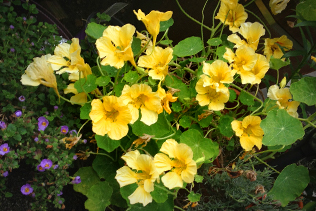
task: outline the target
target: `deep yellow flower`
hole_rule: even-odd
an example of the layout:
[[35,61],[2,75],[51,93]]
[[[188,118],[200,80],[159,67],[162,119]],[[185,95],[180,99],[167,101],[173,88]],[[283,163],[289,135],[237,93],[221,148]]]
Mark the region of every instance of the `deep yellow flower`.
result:
[[137,151],[131,151],[122,156],[122,159],[126,162],[127,166],[123,166],[122,168],[118,169],[115,178],[121,187],[123,187],[130,184],[137,183],[138,187],[128,198],[129,198],[131,204],[141,203],[145,206],[152,201],[152,197],[150,194],[154,189],[154,184],[155,180],[159,177],[159,175],[154,164],[153,159],[150,155],[141,154]]
[[137,17],[137,19],[142,21],[146,27],[147,31],[153,36],[153,46],[155,46],[156,42],[157,35],[159,34],[160,26],[160,22],[162,21],[166,21],[170,19],[173,13],[172,11],[162,12],[153,10],[147,15],[144,13],[139,9],[137,13],[134,9],[134,12]]
[[282,88],[280,89],[278,85],[273,85],[269,87],[269,88],[267,96],[272,100],[277,100],[277,105],[278,105],[280,109],[285,109],[290,115],[294,117],[298,117],[297,109],[300,103],[300,102],[292,100],[292,96],[290,92],[289,88]]
[[211,64],[203,62],[203,73],[205,73],[200,76],[203,80],[203,86],[215,86],[217,92],[222,92],[226,93],[229,89],[223,84],[226,83],[232,83],[234,79],[233,76],[235,75],[236,71],[231,70],[227,64],[227,63],[221,60],[216,60]]
[[59,97],[59,93],[57,87],[56,77],[54,73],[54,71],[50,63],[46,61],[52,56],[49,54],[46,55],[41,56],[43,57],[37,57],[33,58],[33,62],[28,66],[21,78],[21,82],[23,85],[36,86],[40,85],[41,84],[45,86],[53,88]]
[[260,126],[261,120],[261,118],[257,116],[247,116],[241,121],[236,120],[232,121],[231,126],[232,124],[232,128],[235,132],[236,136],[240,137],[240,143],[242,147],[245,151],[250,151],[255,146],[257,146],[260,150],[262,146],[262,141],[264,133],[264,132]]
[[156,168],[159,174],[163,173],[165,171],[170,171],[162,177],[162,181],[164,185],[170,189],[177,187],[183,187],[183,181],[187,183],[191,183],[194,181],[194,177],[197,173],[197,168],[196,163],[193,159],[193,154],[192,149],[187,145],[181,142],[180,144],[173,139],[167,139],[162,145],[160,151],[164,153],[159,153],[155,155],[154,160]]
[[132,125],[139,117],[139,108],[141,111],[141,121],[148,125],[154,124],[158,119],[158,112],[161,108],[161,100],[157,92],[152,92],[152,91],[151,87],[145,84],[135,84],[131,86],[131,87],[127,85],[124,86],[121,97],[124,103],[127,104],[130,109],[132,116],[132,118],[130,122]]
[[170,94],[169,90],[166,94],[166,92],[161,86],[161,80],[158,85],[158,88],[157,92],[159,96],[161,99],[161,105],[162,105],[161,109],[158,110],[158,114],[163,112],[163,108],[169,115],[172,112],[170,107],[169,104],[171,102],[176,102],[178,97],[173,97],[171,92]]
[[286,8],[287,4],[290,0],[270,0],[269,5],[270,8],[273,14],[275,15],[282,12],[285,8]]
[[[233,0],[233,4],[226,4],[227,0],[222,0],[220,8],[215,19],[219,19],[220,21],[226,25],[229,25],[229,30],[230,30],[234,33],[238,31],[241,24],[245,22],[248,16],[244,9],[243,5],[239,4],[235,4]],[[231,7],[236,6],[233,8]]]
[[240,34],[246,39],[246,42],[240,38],[237,34],[233,34],[228,36],[227,40],[236,44],[236,45],[233,47],[238,48],[243,45],[246,45],[256,50],[259,42],[260,37],[264,35],[265,34],[265,30],[263,27],[263,25],[257,22],[253,23],[248,22],[246,23],[242,23],[238,32]]
[[128,107],[128,106],[123,103],[121,99],[115,96],[106,96],[102,98],[103,100],[103,104],[100,99],[96,99],[92,100],[91,105],[92,106],[91,111],[89,115],[92,121],[92,130],[97,134],[103,136],[106,134],[113,140],[119,140],[128,134],[128,123],[132,120],[132,116]]
[[148,48],[146,51],[146,55],[140,57],[138,61],[138,66],[148,68],[149,70],[148,75],[153,78],[151,79],[158,80],[164,80],[166,76],[168,73],[168,64],[172,59],[173,58],[172,54],[173,52],[172,48],[168,47],[166,49],[156,46],[152,52],[152,48]]
[[292,49],[293,45],[293,42],[290,40],[284,35],[279,38],[276,38],[272,39],[266,38],[265,41],[264,56],[265,54],[269,62],[270,60],[271,55],[272,57],[280,59],[283,55],[283,53],[279,46],[279,45],[284,48],[283,49],[284,51],[288,51]]
[[134,62],[134,57],[131,46],[133,39],[133,35],[135,32],[135,28],[132,24],[127,24],[121,27],[117,26],[109,26],[105,29],[101,38],[97,39],[96,44],[101,60],[101,65],[109,65],[114,67],[118,69],[123,67],[125,61],[130,61],[131,64],[136,67],[135,60]]
[[61,74],[65,72],[71,73],[75,73],[79,71],[77,65],[84,65],[84,61],[82,57],[80,56],[81,50],[81,48],[79,44],[79,39],[77,38],[73,38],[71,44],[65,43],[60,44],[55,48],[53,56],[49,58],[48,62],[50,62],[54,70],[59,70],[55,73],[60,74]]
[[[260,54],[257,54],[257,61],[255,65],[251,71],[254,75],[255,77],[254,81],[251,81],[247,83],[255,84],[259,84],[261,83],[261,79],[265,76],[266,72],[268,71],[270,66],[268,61],[267,61],[266,57]],[[245,78],[244,80],[246,80]]]
[[219,111],[223,109],[224,109],[224,103],[226,103],[229,99],[229,91],[223,92],[221,91],[217,92],[215,86],[204,86],[203,78],[201,78],[197,83],[195,88],[198,94],[197,93],[196,100],[198,101],[200,106],[204,106],[208,105],[208,109],[210,110]]

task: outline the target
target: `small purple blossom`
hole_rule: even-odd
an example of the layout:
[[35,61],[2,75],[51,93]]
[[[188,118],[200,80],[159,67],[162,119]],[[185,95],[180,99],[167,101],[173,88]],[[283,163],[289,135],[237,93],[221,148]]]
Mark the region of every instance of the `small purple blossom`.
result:
[[87,142],[87,140],[85,139],[82,141],[85,145]]
[[3,171],[3,175],[2,173],[3,177],[7,177],[9,173],[7,172],[9,171],[5,171],[4,173]]
[[81,183],[81,179],[80,176],[76,176],[72,181],[72,184],[77,184]]
[[37,164],[37,170],[41,172],[44,172],[45,170],[41,165],[40,163],[38,166]]
[[65,126],[61,126],[61,133],[66,134],[67,134],[69,129],[68,126],[64,125]]
[[10,29],[14,29],[15,27],[12,25],[10,25]]
[[52,164],[52,161],[48,159],[43,159],[40,164],[44,169],[47,169],[51,168]]
[[24,102],[25,101],[25,97],[22,95],[18,98],[20,102]]
[[59,204],[63,204],[62,200],[59,200],[58,202]]
[[26,17],[23,17],[23,20],[26,21],[27,20]]
[[1,121],[0,122],[0,128],[3,130],[7,128],[7,126],[5,122]]
[[78,156],[76,155],[74,155],[73,158],[75,160],[77,160]]
[[34,140],[36,142],[38,142],[39,138],[38,140],[38,137],[35,137]]
[[68,134],[73,135],[77,135],[77,131],[76,130],[72,130],[68,132],[70,133]]
[[60,166],[56,164],[57,165],[54,165],[53,169],[55,170],[56,169]]
[[15,113],[15,116],[18,117],[22,116],[22,111],[21,110],[17,110]]
[[57,196],[61,196],[63,193],[61,190],[59,194],[57,194]]
[[31,45],[34,46],[34,44],[35,43],[31,42]]
[[5,143],[1,145],[0,148],[0,155],[2,155],[2,156],[10,152],[10,148],[7,143]]
[[57,110],[58,108],[58,106],[54,106],[54,110]]
[[33,189],[30,184],[26,184],[22,186],[21,189],[22,194],[27,195],[31,194],[33,191]]
[[13,48],[10,49],[11,52],[15,52],[15,49]]
[[42,116],[38,118],[38,130],[41,131],[41,130],[44,131],[49,124],[49,121],[43,116]]
[[47,138],[46,137],[45,142],[49,142],[49,139]]
[[49,112],[47,111],[44,113],[47,115],[49,115]]
[[35,193],[33,192],[31,196],[34,198],[35,197]]

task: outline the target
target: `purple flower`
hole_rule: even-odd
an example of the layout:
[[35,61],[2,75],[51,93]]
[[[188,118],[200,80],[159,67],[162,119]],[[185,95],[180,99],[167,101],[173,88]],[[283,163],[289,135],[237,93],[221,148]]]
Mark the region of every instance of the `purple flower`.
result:
[[[70,135],[77,135],[77,131],[75,130],[71,130],[69,133]],[[75,134],[73,134],[73,133],[74,133]]]
[[26,21],[27,20],[26,17],[23,17],[23,20]]
[[38,142],[39,138],[38,140],[38,137],[35,137],[34,140],[36,142]]
[[15,27],[12,25],[10,25],[10,29],[14,29]]
[[22,111],[18,110],[15,112],[15,116],[18,117],[22,116]]
[[3,171],[3,175],[2,173],[3,177],[7,177],[9,173],[7,172],[9,171],[5,171],[4,173]]
[[82,141],[85,145],[87,142],[87,140],[85,139]]
[[11,52],[15,52],[15,49],[13,48],[10,49]]
[[0,128],[3,130],[7,128],[7,126],[5,122],[0,121]]
[[30,184],[26,184],[22,186],[21,189],[22,194],[27,195],[28,195],[33,192],[33,189]]
[[33,191],[32,195],[33,199],[35,197],[35,193]]
[[67,134],[69,129],[68,126],[64,125],[65,126],[61,126],[61,133],[66,134]]
[[62,200],[59,200],[58,203],[61,204],[63,203]]
[[49,139],[47,138],[46,137],[45,142],[49,142]]
[[48,159],[43,159],[40,164],[44,169],[49,169],[52,165],[52,161]]
[[60,166],[56,164],[57,165],[54,165],[53,169],[55,170],[56,169]]
[[73,158],[75,160],[77,160],[78,156],[76,155],[74,155]]
[[80,176],[76,176],[72,181],[72,184],[77,184],[81,183],[81,181]]
[[41,165],[40,163],[38,166],[37,164],[37,170],[41,172],[44,172],[45,170]]
[[24,102],[25,101],[25,97],[22,95],[18,98],[20,102]]
[[10,148],[7,143],[5,143],[1,145],[0,148],[0,155],[2,155],[2,156],[10,152]]
[[57,194],[57,196],[61,196],[63,193],[61,190],[59,194]]
[[42,116],[38,118],[38,130],[41,131],[41,130],[44,131],[49,124],[49,121],[43,116]]
[[44,113],[47,115],[49,115],[49,112],[47,111]]
[[58,108],[58,106],[54,106],[54,110],[57,110]]
[[31,45],[34,46],[34,44],[35,43],[31,42]]

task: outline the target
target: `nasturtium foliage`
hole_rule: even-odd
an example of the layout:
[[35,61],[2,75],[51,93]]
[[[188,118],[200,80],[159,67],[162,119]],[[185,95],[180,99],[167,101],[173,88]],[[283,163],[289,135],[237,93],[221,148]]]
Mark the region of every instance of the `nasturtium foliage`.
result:
[[131,44],[133,54],[135,55],[139,54],[139,53],[141,50],[141,40],[138,38],[133,37],[132,46]]
[[174,101],[171,105],[172,110],[175,112],[180,112],[182,109],[181,103],[177,101],[175,103]]
[[228,115],[223,115],[225,116],[221,116],[221,118],[220,118],[218,127],[222,135],[223,134],[225,136],[230,137],[234,135],[234,131],[232,129],[231,123],[234,119],[233,117]]
[[104,181],[99,181],[99,182],[93,185],[89,190],[86,196],[88,197],[87,201],[85,203],[85,208],[89,210],[90,211],[104,211],[107,206],[111,204],[110,199],[113,191],[111,187],[108,182]]
[[227,60],[223,57],[226,51],[226,47],[224,46],[219,46],[221,47],[217,47],[216,50],[215,54],[217,55],[219,60],[221,60],[225,62],[227,62]]
[[184,57],[193,55],[199,53],[204,47],[203,43],[200,37],[196,37],[192,36],[193,37],[189,37],[181,41],[175,46],[173,50],[173,54],[179,57]]
[[316,21],[316,2],[313,0],[304,0],[306,1],[301,1],[296,7],[296,12],[306,20],[309,21]]
[[111,80],[112,79],[108,76],[101,76],[97,78],[95,83],[99,86],[106,86]]
[[286,110],[282,109],[274,110],[268,112],[266,119],[262,120],[260,125],[264,132],[264,136],[262,142],[265,146],[284,145],[288,145],[294,143],[297,139],[302,138],[304,134],[304,130],[300,121],[293,117],[288,114]]
[[204,178],[203,176],[196,174],[194,180],[194,181],[198,183],[202,183]]
[[198,202],[200,200],[201,194],[196,193],[195,194],[192,190],[188,196],[188,200],[191,202]]
[[115,77],[117,75],[118,69],[116,69],[116,68],[109,65],[105,66],[101,65],[101,71],[108,75],[110,77]]
[[219,38],[212,38],[208,40],[207,43],[208,44],[211,46],[220,46],[218,45],[222,44],[222,40]]
[[219,147],[218,143],[214,142],[210,139],[206,138],[204,138],[198,130],[192,129],[190,129],[186,131],[180,136],[180,143],[184,143],[188,145],[192,149],[193,153],[193,159],[196,160],[205,157],[205,160],[216,158],[219,153]]
[[87,80],[86,78],[82,78],[79,80],[75,82],[74,87],[77,89],[78,93],[83,92],[85,92],[84,91],[88,93],[94,91],[97,87],[96,80],[96,76],[95,76],[92,74],[87,76]]
[[134,184],[131,184],[121,187],[120,190],[122,197],[126,200],[128,204],[130,204],[129,201],[128,196],[129,196],[137,189],[138,185],[136,183],[132,183]]
[[[110,158],[106,156],[102,155],[97,155],[92,164],[92,166],[94,170],[97,174],[99,178],[103,178],[106,180],[108,180],[111,175],[116,173],[116,171],[119,167],[117,163],[118,162],[115,162]],[[103,153],[102,150],[101,152]]]
[[275,58],[271,57],[270,60],[270,68],[276,70],[278,70],[285,66],[286,66],[290,64],[290,60],[288,59],[284,61],[278,58]]
[[179,121],[180,126],[184,127],[182,128],[186,128],[190,127],[192,121],[190,117],[186,115],[184,115],[184,117],[183,115]]
[[206,113],[209,112],[210,112],[207,107],[208,106],[202,106],[204,107],[200,107],[196,112],[195,117],[198,121],[197,121],[199,125],[203,128],[208,127],[213,119],[213,115],[210,113]]
[[79,192],[85,195],[87,194],[89,190],[92,186],[100,181],[99,177],[92,167],[90,166],[88,167],[81,167],[74,175],[74,177],[79,176],[80,176],[81,182],[81,183],[73,185],[75,191]]
[[91,110],[91,108],[92,108],[90,103],[86,103],[85,105],[80,108],[80,119],[86,119],[90,120],[90,118],[89,114]]
[[251,95],[243,91],[242,90],[239,96],[239,99],[242,104],[250,106],[254,105],[254,97]]
[[165,188],[161,182],[160,184],[156,184],[154,190],[155,191],[150,192],[150,193],[154,200],[158,203],[164,203],[168,198],[168,193],[166,187]]
[[303,102],[309,106],[315,105],[316,103],[316,78],[314,77],[304,77],[299,81],[292,84],[291,84],[290,88],[290,92],[291,92],[295,101]]
[[171,17],[169,20],[165,21],[161,21],[160,24],[160,30],[158,31],[162,32],[165,31],[174,24],[174,21]]
[[179,97],[178,100],[183,101],[187,98],[190,99],[191,97],[190,91],[188,87],[179,79],[174,76],[167,75],[165,79],[165,85],[169,87],[180,90],[174,94],[174,96]]
[[280,201],[282,206],[285,207],[289,202],[294,200],[301,195],[304,190],[307,186],[310,180],[309,175],[308,169],[306,167],[302,166],[298,166],[295,164],[291,164],[286,167],[279,175],[274,183],[273,187],[269,193],[268,194],[272,196],[273,199]]
[[89,23],[85,31],[86,34],[95,39],[97,39],[103,36],[103,31],[108,27],[95,23],[96,22],[92,22],[90,23]]
[[137,72],[138,71],[131,71],[125,74],[123,79],[127,82],[133,84],[138,80],[139,76]]
[[113,140],[108,137],[108,135],[101,136],[99,135],[95,135],[96,141],[99,148],[103,149],[108,152],[112,152],[114,150],[118,147],[120,146],[120,141],[118,140]]
[[233,102],[236,98],[237,96],[236,91],[232,90],[234,89],[229,89],[229,94],[230,92],[229,98],[229,102]]

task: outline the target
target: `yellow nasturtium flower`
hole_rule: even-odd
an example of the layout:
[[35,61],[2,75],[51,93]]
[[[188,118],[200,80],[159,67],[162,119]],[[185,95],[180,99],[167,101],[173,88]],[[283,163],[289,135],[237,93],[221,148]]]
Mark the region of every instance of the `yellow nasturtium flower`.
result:
[[46,55],[41,56],[43,57],[37,57],[33,58],[33,62],[29,64],[29,65],[25,71],[21,78],[21,82],[23,85],[36,86],[40,85],[41,84],[45,86],[53,88],[59,97],[59,93],[57,88],[57,84],[56,77],[54,73],[54,71],[50,63],[46,61],[52,56],[49,54]]
[[166,21],[170,19],[173,13],[172,11],[162,12],[153,10],[147,15],[144,13],[139,9],[137,13],[134,9],[134,12],[137,17],[137,19],[142,21],[146,27],[147,31],[153,36],[153,46],[155,46],[157,37],[158,33],[159,35],[160,26],[160,22],[162,21]]
[[124,62],[129,61],[132,65],[136,67],[135,60],[134,62],[134,57],[131,46],[133,40],[133,36],[135,32],[135,28],[132,24],[127,24],[121,27],[117,26],[109,26],[105,29],[101,38],[97,39],[96,44],[101,60],[101,65],[109,65],[114,67],[118,69],[124,67]]
[[229,99],[229,90],[223,92],[221,91],[217,92],[215,86],[204,86],[203,78],[201,78],[197,83],[195,88],[197,92],[196,100],[197,100],[200,106],[205,106],[207,105],[209,110],[218,111],[224,109],[224,105]]
[[152,47],[153,45],[153,44],[149,37],[143,34],[138,32],[137,30],[136,32],[137,36],[135,37],[138,38],[141,40],[141,48],[145,48],[146,46],[146,49]]
[[158,85],[158,89],[157,92],[159,96],[161,99],[161,105],[162,105],[161,109],[158,110],[158,114],[163,112],[163,108],[168,114],[171,114],[171,109],[169,105],[170,102],[176,102],[178,97],[174,97],[173,98],[172,93],[168,92],[166,94],[166,92],[161,86],[161,80]]
[[250,151],[255,146],[257,146],[260,150],[262,146],[262,141],[264,133],[264,132],[260,126],[261,120],[261,118],[257,116],[248,116],[243,119],[243,121],[234,120],[231,124],[236,136],[240,137],[240,143],[242,147],[245,151]]
[[170,189],[177,187],[183,187],[183,181],[187,183],[191,183],[194,181],[194,177],[197,173],[197,168],[196,163],[193,159],[193,152],[191,148],[187,145],[183,143],[180,144],[173,139],[167,139],[162,145],[160,151],[164,153],[159,153],[155,155],[154,160],[155,165],[158,172],[160,174],[166,171],[169,171],[162,177],[162,181],[165,186]]
[[282,12],[285,8],[286,8],[287,4],[290,0],[270,0],[269,4],[269,8],[270,7],[273,14],[275,15]]
[[141,111],[141,121],[148,125],[154,124],[158,119],[158,112],[161,108],[161,100],[157,92],[152,92],[152,91],[151,87],[145,84],[135,84],[130,87],[129,85],[125,85],[122,91],[122,93],[121,97],[120,97],[126,105],[127,103],[132,115],[132,118],[130,122],[132,125],[139,117],[139,108]]
[[226,25],[229,25],[229,30],[230,30],[234,33],[238,31],[241,24],[245,22],[248,16],[244,9],[243,5],[239,4],[236,4],[234,0],[232,4],[225,4],[230,1],[226,0],[222,0],[220,8],[215,19],[219,19],[220,21]]
[[283,49],[284,51],[288,51],[292,49],[293,45],[293,42],[286,37],[286,35],[284,35],[279,38],[275,38],[271,39],[267,38],[266,37],[265,42],[264,54],[267,58],[269,62],[270,60],[271,55],[272,57],[280,59],[283,55],[283,53],[279,46],[279,45],[284,48]]
[[257,22],[253,23],[247,22],[246,23],[242,23],[238,32],[240,34],[246,39],[246,41],[242,40],[237,34],[233,34],[228,36],[227,40],[231,42],[235,43],[235,48],[238,48],[243,45],[246,45],[254,49],[255,50],[257,50],[257,45],[258,47],[260,37],[264,35],[265,34],[265,30],[263,27],[263,25]]
[[132,116],[129,109],[127,105],[125,105],[121,99],[115,96],[105,96],[102,98],[103,102],[99,99],[92,100],[91,105],[92,106],[91,111],[89,115],[92,121],[92,131],[98,135],[104,136],[106,133],[112,140],[119,140],[128,134],[128,123],[132,120]]
[[121,187],[123,187],[130,184],[137,183],[138,187],[128,198],[130,200],[130,204],[141,203],[145,206],[152,201],[152,197],[150,193],[154,190],[154,184],[155,180],[159,177],[159,175],[154,164],[153,159],[151,156],[144,154],[140,154],[138,150],[134,150],[136,151],[131,151],[126,153],[122,158],[128,166],[124,166],[117,170],[115,178]]
[[252,81],[248,83],[255,84],[260,84],[261,82],[261,80],[265,75],[269,69],[270,67],[269,63],[266,58],[266,57],[260,54],[256,54],[257,56],[257,61],[255,65],[252,69],[251,71],[254,75],[255,77],[256,78]]
[[146,68],[150,69],[149,70],[148,74],[152,79],[157,80],[164,80],[166,76],[168,73],[168,63],[172,60],[173,56],[172,57],[173,49],[169,47],[168,47],[164,49],[158,46],[153,49],[154,48],[148,48],[146,51],[146,55],[140,57],[138,61],[138,66]]
[[278,85],[273,85],[269,87],[269,88],[267,96],[272,100],[277,100],[277,105],[278,105],[280,109],[285,109],[290,115],[294,117],[298,117],[297,109],[300,103],[300,102],[292,100],[292,96],[290,92],[289,88],[282,88],[280,89]]

